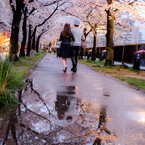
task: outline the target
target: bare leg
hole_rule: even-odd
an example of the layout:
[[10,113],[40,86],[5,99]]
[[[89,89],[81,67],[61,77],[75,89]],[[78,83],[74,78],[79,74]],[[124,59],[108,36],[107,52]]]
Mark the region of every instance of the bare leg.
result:
[[61,57],[61,58],[63,65],[63,69],[65,69],[66,65],[65,66],[65,61],[63,57]]
[[65,67],[64,72],[68,71],[67,70],[67,58],[62,58],[64,59]]
[[65,63],[65,67],[67,67],[67,58],[64,58]]

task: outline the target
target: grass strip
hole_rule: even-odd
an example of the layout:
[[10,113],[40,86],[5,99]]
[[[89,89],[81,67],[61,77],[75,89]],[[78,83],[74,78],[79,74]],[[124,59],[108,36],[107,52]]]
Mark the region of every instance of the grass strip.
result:
[[25,86],[24,85],[23,79],[26,78],[27,75],[30,70],[35,64],[39,59],[45,56],[45,52],[40,53],[42,54],[35,54],[34,58],[33,59],[29,57],[25,56],[26,57],[20,57],[18,61],[11,63],[7,57],[5,61],[2,61],[1,59],[0,64],[0,107],[6,106],[10,106],[18,103],[17,99],[15,97],[15,92],[16,88],[18,90]]
[[41,57],[42,59],[45,55],[45,52],[42,51],[41,55],[40,53],[35,54],[34,58],[33,59],[29,57],[25,56],[26,57],[21,57],[19,61],[13,63],[13,69],[16,77],[18,81],[17,83],[19,83],[15,86],[19,85],[18,86],[20,85],[20,87],[22,83],[23,85],[23,81],[21,81],[25,78],[26,78],[27,75],[30,70]]
[[117,76],[114,78],[116,78],[122,81],[126,82],[130,85],[135,86],[140,89],[145,90],[145,80],[140,79],[136,78],[128,77],[123,77]]

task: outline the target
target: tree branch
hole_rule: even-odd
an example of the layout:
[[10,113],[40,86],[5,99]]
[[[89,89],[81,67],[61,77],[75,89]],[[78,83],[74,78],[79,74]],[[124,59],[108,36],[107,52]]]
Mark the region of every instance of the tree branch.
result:
[[37,8],[33,8],[30,12],[28,16],[29,17],[36,9]]
[[78,16],[75,15],[71,13],[64,11],[66,10],[61,10],[61,11],[66,13],[66,15],[70,15],[80,19],[81,21],[85,22],[83,19]]
[[137,0],[132,1],[134,2],[129,3],[129,5],[133,5],[136,1],[137,3]]
[[44,21],[40,24],[37,26],[39,27],[46,23],[47,20],[50,19],[57,10],[59,6],[58,3],[55,9]]
[[62,0],[57,0],[55,1],[51,2],[53,3],[45,4],[41,4],[44,6],[50,6],[61,1]]
[[12,11],[14,14],[16,10],[15,9],[14,5],[13,4],[13,0],[9,0],[10,5],[12,9]]
[[86,38],[92,30],[91,28],[86,34]]
[[116,13],[120,10],[118,9],[117,9],[112,12]]

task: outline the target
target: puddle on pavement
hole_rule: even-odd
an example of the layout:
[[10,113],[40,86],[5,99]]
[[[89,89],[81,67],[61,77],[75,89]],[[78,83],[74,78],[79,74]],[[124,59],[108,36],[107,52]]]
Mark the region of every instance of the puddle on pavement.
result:
[[0,110],[0,144],[15,145],[33,145],[37,144],[42,145],[67,145],[65,144],[72,145],[88,145],[115,144],[116,138],[115,134],[111,133],[111,131],[107,129],[106,125],[107,119],[107,107],[96,104],[90,104],[86,102],[80,98],[76,98],[75,95],[79,93],[79,88],[76,86],[68,86],[64,87],[56,92],[52,91],[46,92],[45,94],[41,94],[38,90],[35,90],[33,84],[32,80],[28,80],[27,83],[28,83],[27,87],[19,97],[19,99],[21,102],[18,106],[7,110]]
[[127,115],[131,120],[137,121],[141,123],[145,123],[145,112],[128,112]]

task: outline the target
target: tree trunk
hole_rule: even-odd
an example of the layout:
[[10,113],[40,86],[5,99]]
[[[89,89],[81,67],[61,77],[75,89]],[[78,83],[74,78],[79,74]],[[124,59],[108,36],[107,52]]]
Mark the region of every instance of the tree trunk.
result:
[[19,34],[19,28],[21,19],[21,15],[23,15],[17,11],[16,11],[13,16],[12,26],[11,30],[10,45],[10,58],[13,58],[14,60],[18,60],[17,54],[19,47],[18,48]]
[[35,50],[36,48],[36,43],[35,39],[36,41],[36,36],[37,26],[36,26],[33,33],[32,45],[32,49]]
[[46,30],[42,30],[42,32],[38,37],[36,43],[36,51],[38,54],[39,50],[39,44],[41,36],[46,32],[48,31]]
[[11,9],[12,7],[13,17],[11,31],[10,46],[10,59],[18,60],[17,53],[19,48],[18,44],[19,38],[19,31],[20,23],[22,15],[23,10],[25,5],[23,2],[25,1],[21,0],[22,1],[16,1],[16,10],[12,4],[12,3],[10,0]]
[[32,45],[32,49],[35,50],[36,50],[36,40],[35,42],[36,38],[36,35],[37,27],[41,27],[43,25],[54,15],[57,10],[59,6],[58,4],[57,6],[54,10],[43,22],[36,26],[35,27],[34,31],[33,32],[33,36]]
[[26,7],[24,12],[24,16],[23,27],[23,38],[21,46],[20,55],[21,56],[25,56],[25,50],[24,52],[27,38],[27,7]]
[[28,38],[27,51],[27,56],[31,55],[30,54],[31,48],[31,44],[32,40],[31,42],[32,38],[31,34],[32,32],[32,27],[30,23],[29,25],[29,33]]
[[106,53],[105,64],[106,65],[112,66],[114,62],[114,55],[113,42],[113,38],[114,24],[114,16],[112,8],[111,10],[110,8],[107,12],[107,27],[106,42],[106,51],[107,49]]
[[97,32],[95,30],[94,35],[94,39],[92,51],[92,55],[91,60],[94,61],[96,60],[96,53],[95,55],[97,41]]
[[38,54],[39,50],[39,45],[40,39],[42,35],[39,35],[36,42],[36,51]]

